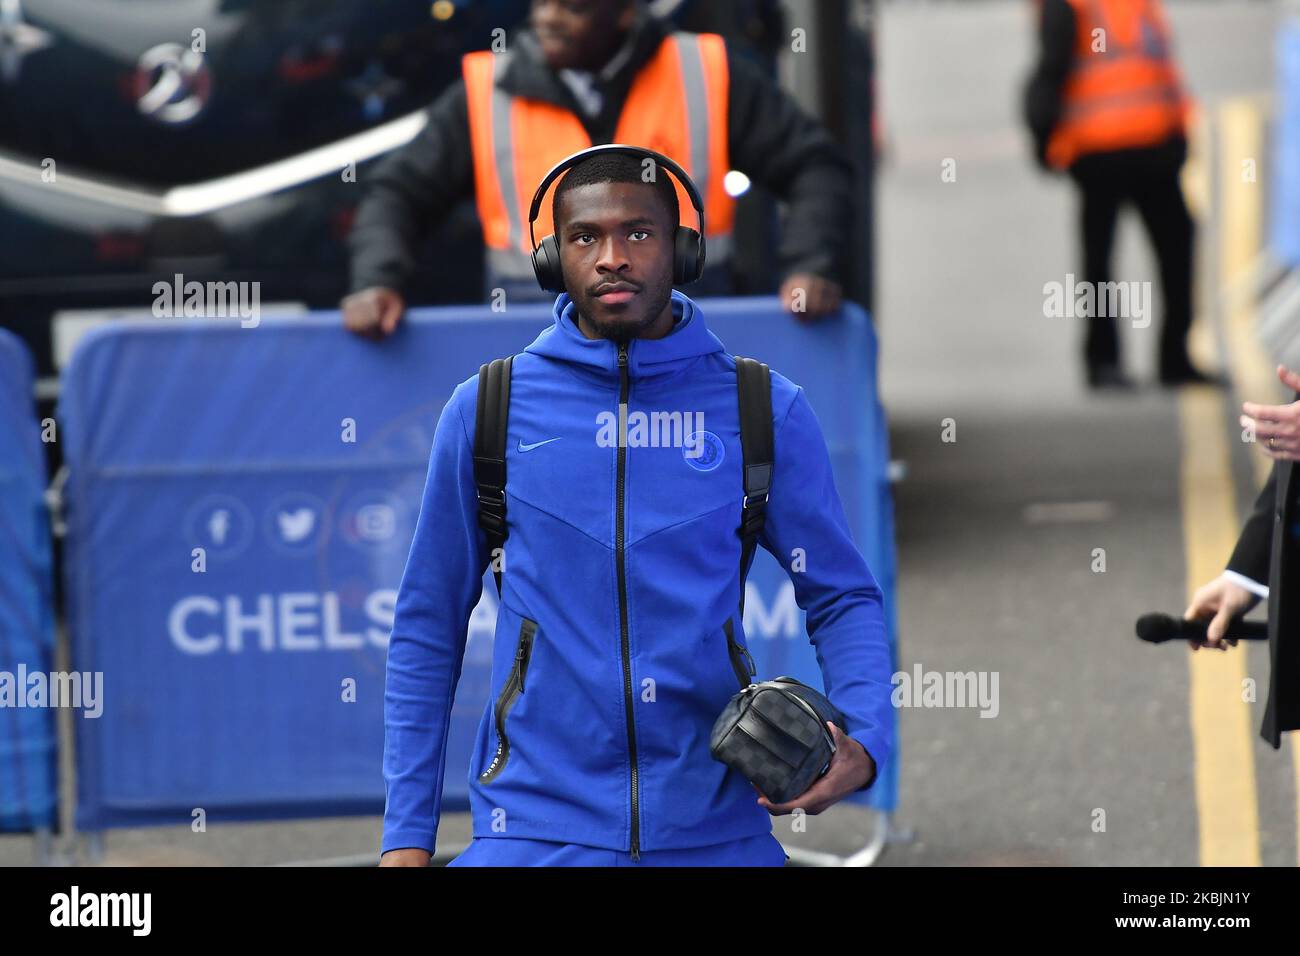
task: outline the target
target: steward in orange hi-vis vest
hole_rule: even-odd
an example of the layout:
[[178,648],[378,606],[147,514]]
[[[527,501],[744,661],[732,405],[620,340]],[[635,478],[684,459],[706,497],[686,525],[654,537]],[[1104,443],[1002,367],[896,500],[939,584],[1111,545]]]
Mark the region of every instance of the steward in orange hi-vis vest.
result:
[[1081,155],[1156,144],[1177,133],[1185,135],[1192,108],[1172,56],[1169,31],[1159,0],[1068,0],[1074,9],[1076,22],[1074,58],[1062,91],[1061,115],[1047,142],[1046,160],[1053,168],[1066,169]]
[[[527,214],[533,193],[550,168],[565,157],[594,145],[582,123],[572,112],[540,100],[511,95],[499,88],[495,80],[505,69],[512,51],[478,51],[462,57],[471,138],[476,202],[487,250],[489,271],[507,278],[532,278]],[[730,257],[735,201],[724,189],[724,177],[729,169],[727,125],[728,105],[728,68],[723,38],[717,35],[673,32],[635,76],[617,124],[613,141],[650,148],[673,159],[687,171],[703,196],[710,267]],[[553,233],[551,204],[543,201],[535,229],[538,238]],[[693,208],[681,185],[675,182],[684,224],[695,228]]]
[[[856,200],[860,191],[851,154],[773,78],[769,62],[727,39],[723,31],[681,32],[642,0],[533,1],[529,16],[488,52],[459,57],[457,75],[427,108],[394,123],[414,126],[413,137],[364,171],[362,195],[349,234],[349,293],[340,303],[346,329],[378,339],[396,332],[409,302],[475,301],[507,296],[511,302],[553,301],[554,295],[540,288],[530,268],[527,215],[535,187],[558,161],[591,146],[622,142],[665,154],[684,169],[702,194],[708,258],[693,295],[727,295],[773,287],[797,322],[829,315],[838,309],[864,243]],[[541,202],[538,239],[551,231],[552,191]],[[696,228],[694,210],[677,184],[683,224]],[[769,215],[768,198],[785,202],[779,224]],[[742,237],[735,234],[746,213],[754,224]],[[726,175],[734,176],[736,199],[727,193]],[[749,183],[763,191],[743,201]]]

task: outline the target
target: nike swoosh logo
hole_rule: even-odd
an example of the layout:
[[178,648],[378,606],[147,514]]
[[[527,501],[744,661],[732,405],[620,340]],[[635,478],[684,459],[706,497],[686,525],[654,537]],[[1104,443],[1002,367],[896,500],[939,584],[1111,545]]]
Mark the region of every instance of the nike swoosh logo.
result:
[[524,444],[521,439],[518,444],[518,450],[521,452],[525,452],[530,451],[538,447],[561,439],[558,437],[529,444]]

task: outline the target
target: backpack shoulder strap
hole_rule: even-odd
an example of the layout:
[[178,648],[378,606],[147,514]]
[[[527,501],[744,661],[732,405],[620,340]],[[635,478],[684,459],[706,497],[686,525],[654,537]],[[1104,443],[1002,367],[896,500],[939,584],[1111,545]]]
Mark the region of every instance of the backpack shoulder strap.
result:
[[737,532],[742,542],[740,573],[740,615],[743,622],[746,578],[763,528],[774,459],[774,444],[769,367],[758,360],[736,356],[740,433],[743,460],[744,494],[742,501],[742,520]]
[[493,564],[498,596],[502,591],[501,558],[507,536],[505,491],[506,483],[506,449],[511,373],[513,355],[482,364],[479,374],[473,457],[478,504],[478,523],[486,533],[489,559]]

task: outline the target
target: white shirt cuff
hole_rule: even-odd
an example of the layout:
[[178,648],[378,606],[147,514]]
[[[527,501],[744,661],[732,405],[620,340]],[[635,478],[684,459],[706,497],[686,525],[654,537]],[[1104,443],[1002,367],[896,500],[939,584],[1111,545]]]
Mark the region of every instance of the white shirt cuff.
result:
[[1225,570],[1222,575],[1231,582],[1249,591],[1263,599],[1267,600],[1269,595],[1269,588],[1237,572],[1230,570]]

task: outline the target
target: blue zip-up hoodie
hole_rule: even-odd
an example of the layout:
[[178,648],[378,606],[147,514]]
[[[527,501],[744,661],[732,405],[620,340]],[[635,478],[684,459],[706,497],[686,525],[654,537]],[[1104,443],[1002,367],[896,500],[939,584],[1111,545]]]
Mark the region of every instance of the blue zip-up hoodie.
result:
[[[507,539],[488,702],[479,724],[469,775],[474,837],[543,839],[635,852],[708,845],[771,832],[771,818],[749,782],[709,753],[712,724],[740,686],[747,650],[738,612],[743,484],[735,364],[690,297],[672,291],[675,326],[664,338],[631,340],[622,377],[617,343],[582,335],[569,294],[557,296],[554,323],[513,360],[507,440]],[[469,620],[491,557],[478,522],[472,455],[478,374],[456,387],[437,424],[422,506],[396,603],[387,661],[384,770],[387,792],[382,849],[435,847],[453,694],[461,672]],[[882,769],[889,756],[892,722],[890,659],[879,588],[850,535],[821,429],[801,387],[772,371],[775,458],[762,543],[790,574],[831,700],[845,715],[848,730]],[[637,428],[654,413],[677,413],[715,437],[666,446],[658,429]],[[617,430],[621,388],[626,388],[628,435],[621,469]],[[730,618],[735,647],[723,629]]]

